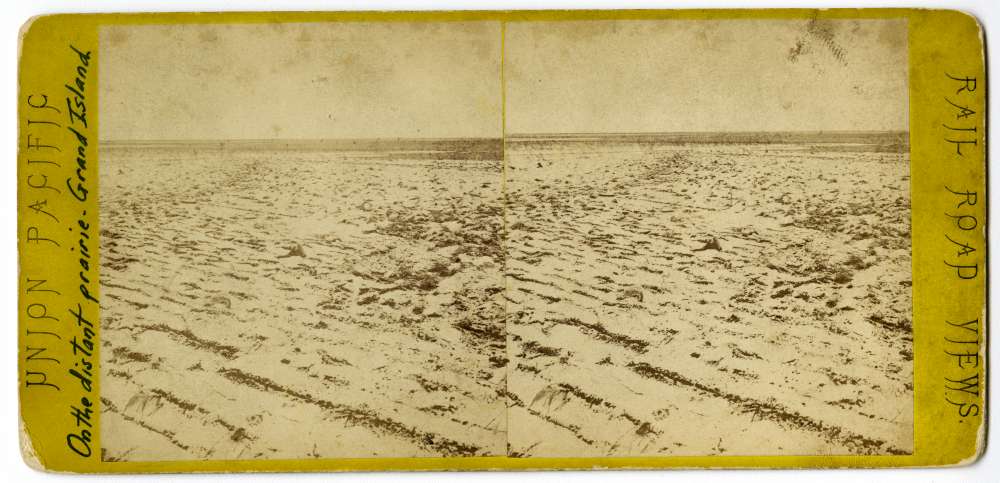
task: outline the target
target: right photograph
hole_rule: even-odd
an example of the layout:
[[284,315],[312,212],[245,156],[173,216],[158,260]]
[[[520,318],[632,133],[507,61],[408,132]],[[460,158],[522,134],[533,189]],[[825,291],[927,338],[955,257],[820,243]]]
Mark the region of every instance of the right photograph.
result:
[[707,20],[509,21],[504,34],[505,144],[504,158],[507,344],[508,455],[523,457],[571,457],[677,455],[895,455],[913,453],[913,353],[907,20]]

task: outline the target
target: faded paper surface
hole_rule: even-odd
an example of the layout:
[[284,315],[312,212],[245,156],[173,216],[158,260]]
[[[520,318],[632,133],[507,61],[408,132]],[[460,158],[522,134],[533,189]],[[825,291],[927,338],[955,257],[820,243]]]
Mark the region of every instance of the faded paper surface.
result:
[[514,23],[506,30],[508,278],[509,387],[513,402],[508,418],[511,452],[527,456],[900,454],[913,452],[911,296],[906,21],[722,21],[622,21]]
[[106,27],[101,31],[102,94],[101,192],[103,327],[102,443],[106,460],[139,460],[498,455],[506,451],[501,248],[499,23],[476,23],[355,23]]
[[101,28],[101,71],[102,443],[106,460],[140,460],[483,455],[544,456],[907,454],[913,447],[906,28],[905,20],[527,22],[429,22],[135,26]]

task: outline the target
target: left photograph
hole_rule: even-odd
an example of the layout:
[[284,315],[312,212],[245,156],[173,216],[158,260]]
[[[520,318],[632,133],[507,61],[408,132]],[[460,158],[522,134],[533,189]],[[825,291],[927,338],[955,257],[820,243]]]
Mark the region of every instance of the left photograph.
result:
[[328,23],[121,25],[101,27],[99,45],[101,328],[101,447],[104,461],[460,456],[506,455],[504,277],[502,171],[501,27],[499,22],[340,22]]

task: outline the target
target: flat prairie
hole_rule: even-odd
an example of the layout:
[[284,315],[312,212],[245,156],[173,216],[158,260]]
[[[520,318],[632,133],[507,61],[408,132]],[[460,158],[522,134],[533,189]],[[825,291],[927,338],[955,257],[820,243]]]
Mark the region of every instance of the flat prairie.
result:
[[509,139],[506,145],[508,332],[510,411],[508,415],[510,454],[524,456],[905,454],[913,451],[909,165],[902,135],[770,135],[724,134],[675,136],[663,143],[654,136],[535,136]]
[[341,457],[907,454],[913,450],[909,164],[903,140],[887,135],[757,135],[724,133],[707,136],[525,136],[500,139],[264,142],[102,142],[100,171],[102,436],[105,461]]
[[506,446],[503,287],[501,240],[502,216],[499,140],[433,142],[277,143],[111,143],[101,151],[102,439],[105,460],[164,460],[398,456],[454,456],[504,454]]

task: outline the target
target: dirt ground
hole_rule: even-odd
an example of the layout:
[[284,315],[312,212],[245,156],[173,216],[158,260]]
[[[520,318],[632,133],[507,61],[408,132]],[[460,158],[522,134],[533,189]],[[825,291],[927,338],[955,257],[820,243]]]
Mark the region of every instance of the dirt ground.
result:
[[225,153],[213,147],[112,149],[101,156],[102,341],[102,442],[106,459],[136,460],[471,455],[503,454],[506,447],[503,281],[500,239],[502,220],[500,161],[409,160],[402,154],[303,152],[257,150]]
[[840,146],[511,142],[506,146],[506,171],[500,159],[426,159],[403,152],[384,153],[270,150],[228,151],[207,146],[121,147],[101,152],[102,444],[105,460],[215,459],[472,455],[563,456],[817,454],[893,454],[913,451],[908,155]]
[[906,154],[869,152],[818,145],[657,145],[525,142],[507,144],[509,331],[511,409],[509,419],[511,453],[526,456],[840,454],[908,453],[912,451],[912,365],[908,161]]

